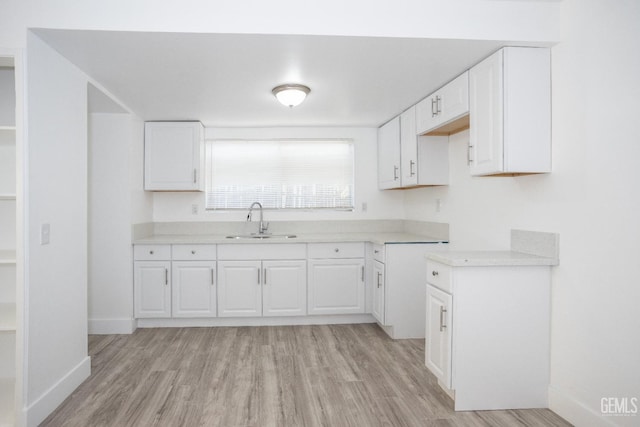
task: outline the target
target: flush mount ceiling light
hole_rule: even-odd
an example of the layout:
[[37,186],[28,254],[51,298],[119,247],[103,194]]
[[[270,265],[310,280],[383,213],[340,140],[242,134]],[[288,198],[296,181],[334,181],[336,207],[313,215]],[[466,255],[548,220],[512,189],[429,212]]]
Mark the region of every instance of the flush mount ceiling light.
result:
[[273,95],[277,98],[279,102],[288,107],[293,107],[298,105],[303,102],[305,98],[310,91],[310,88],[304,85],[298,84],[285,84],[275,87],[272,91]]

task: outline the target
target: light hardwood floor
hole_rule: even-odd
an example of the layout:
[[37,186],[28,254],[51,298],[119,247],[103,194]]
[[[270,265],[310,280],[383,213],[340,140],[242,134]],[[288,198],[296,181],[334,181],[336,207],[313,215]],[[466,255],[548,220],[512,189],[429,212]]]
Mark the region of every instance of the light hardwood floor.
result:
[[375,324],[308,326],[138,329],[133,335],[89,336],[89,353],[92,358],[92,374],[41,426],[189,426],[431,426],[569,426],[566,422],[549,410],[533,410],[454,412],[452,400],[443,393],[423,364],[424,340],[392,340]]

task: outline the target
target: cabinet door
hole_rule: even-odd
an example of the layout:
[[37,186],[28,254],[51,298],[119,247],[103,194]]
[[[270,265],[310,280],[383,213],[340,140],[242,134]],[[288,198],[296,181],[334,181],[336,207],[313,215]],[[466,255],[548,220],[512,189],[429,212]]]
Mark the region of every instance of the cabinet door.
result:
[[307,296],[306,291],[306,261],[302,260],[295,260],[293,261],[263,261],[262,293],[263,301],[263,316],[302,316],[306,315]]
[[468,127],[468,122],[457,120],[469,113],[469,74],[467,71],[420,102],[416,106],[416,133],[421,134],[446,135],[464,129]]
[[341,314],[364,313],[364,259],[330,259],[326,260],[314,259],[308,262],[309,269],[308,280],[309,297],[308,314]]
[[135,306],[134,310],[136,318],[165,318],[171,316],[171,288],[170,275],[171,263],[168,261],[140,261],[134,263],[134,298]]
[[426,133],[437,127],[438,123],[437,103],[439,98],[438,92],[435,92],[416,104],[416,134],[422,134]]
[[503,168],[503,56],[502,49],[472,68],[469,72],[469,80],[470,126],[469,157],[470,171],[472,175],[483,175],[502,172]]
[[414,186],[418,184],[418,152],[416,128],[416,112],[415,105],[400,115],[400,135],[401,157],[401,187]]
[[452,317],[451,313],[452,305],[452,296],[430,285],[427,285],[426,310],[425,364],[432,373],[448,388],[452,388],[451,376],[452,340]]
[[384,189],[399,188],[401,184],[400,177],[400,117],[396,117],[378,129],[378,185],[379,189]]
[[260,261],[218,261],[218,315],[221,317],[250,317],[262,315],[262,270]]
[[215,262],[209,261],[186,261],[178,262],[174,261],[172,264],[172,313],[173,317],[214,317],[216,313],[215,265]]
[[378,261],[373,261],[373,301],[372,314],[380,324],[385,325],[385,268],[384,264]]
[[440,111],[438,115],[440,125],[448,123],[462,116],[466,115],[469,111],[469,76],[467,71],[443,87],[440,91]]
[[145,127],[145,190],[181,190],[202,191],[204,180],[202,176],[204,161],[204,143],[203,139],[204,131],[201,122],[146,122]]

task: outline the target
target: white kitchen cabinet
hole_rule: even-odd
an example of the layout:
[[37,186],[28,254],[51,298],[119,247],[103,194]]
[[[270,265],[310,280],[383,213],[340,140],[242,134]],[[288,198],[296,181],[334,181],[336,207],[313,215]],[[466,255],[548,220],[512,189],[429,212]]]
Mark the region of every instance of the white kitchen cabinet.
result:
[[168,260],[164,261],[134,261],[134,312],[136,318],[166,318],[171,317],[171,262]]
[[451,345],[452,341],[451,316],[452,296],[449,294],[428,284],[426,298],[426,311],[428,316],[426,325],[425,336],[425,364],[436,377],[446,388],[451,389],[451,358],[452,350]]
[[372,259],[367,262],[370,266],[372,284],[368,287],[372,293],[372,314],[386,333],[394,339],[425,338],[425,290],[426,274],[424,268],[425,255],[429,252],[436,252],[445,250],[448,245],[437,243],[389,243],[384,245],[374,244],[372,250]]
[[384,305],[385,301],[385,279],[384,264],[379,261],[374,260],[372,264],[373,276],[372,274],[373,284],[373,288],[372,290],[373,294],[372,315],[378,322],[384,325],[385,323],[385,309]]
[[378,152],[379,189],[404,188],[432,185],[448,185],[448,138],[443,136],[417,136],[416,131],[416,120],[415,107],[411,107],[396,118],[379,129]]
[[136,318],[197,318],[215,317],[217,310],[216,271],[216,245],[204,244],[136,244],[134,248],[134,313]]
[[216,289],[215,285],[216,269],[216,261],[173,261],[171,265],[172,275],[171,293],[172,295],[172,317],[216,317]]
[[306,315],[307,296],[306,275],[306,260],[273,260],[271,261],[263,261],[263,284],[262,288],[263,310],[263,316],[302,316]]
[[401,187],[400,163],[401,159],[400,146],[400,117],[398,116],[379,128],[377,141],[378,147],[377,156],[378,154],[378,189],[391,189]]
[[198,122],[145,122],[145,162],[144,189],[151,191],[204,191],[204,129],[202,123]]
[[421,135],[448,135],[460,131],[469,127],[469,73],[467,71],[430,95],[416,105],[416,109],[417,133]]
[[219,306],[218,315],[221,317],[253,317],[262,315],[262,274],[261,261],[255,260],[242,260],[234,261],[222,260],[218,262],[218,300]]
[[246,245],[219,245],[218,278],[218,313],[220,317],[301,316],[306,315],[306,244],[248,244]]
[[308,245],[309,258],[308,263],[308,314],[349,314],[365,312],[365,280],[364,243],[314,243]]
[[461,259],[465,266],[450,266],[427,258],[427,274],[425,364],[438,379],[439,384],[453,396],[455,410],[488,410],[548,407],[550,296],[550,267],[546,265],[512,265],[513,257],[507,257],[507,265],[473,266],[473,255],[465,254]]
[[469,150],[470,175],[480,175],[546,173],[551,171],[551,105],[550,50],[546,48],[505,47],[473,67],[469,72],[470,131]]
[[401,162],[401,187],[408,187],[418,185],[418,138],[416,132],[416,110],[414,105],[400,115],[400,140]]

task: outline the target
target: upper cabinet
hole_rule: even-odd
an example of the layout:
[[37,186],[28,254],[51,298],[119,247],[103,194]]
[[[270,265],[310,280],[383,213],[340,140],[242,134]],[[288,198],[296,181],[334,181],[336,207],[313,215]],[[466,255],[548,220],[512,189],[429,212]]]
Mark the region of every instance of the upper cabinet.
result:
[[400,117],[401,176],[401,188],[408,188],[417,186],[444,185],[448,184],[448,138],[440,136],[417,136],[416,121],[416,105],[403,112]]
[[448,142],[446,137],[418,136],[416,132],[416,110],[414,106],[378,129],[378,176],[380,189],[394,189],[433,185],[446,185],[448,181]]
[[416,105],[417,133],[423,135],[447,135],[469,128],[469,72],[467,71],[420,102]]
[[204,128],[201,122],[145,122],[145,190],[156,191],[204,191]]
[[401,186],[400,177],[400,117],[396,117],[378,129],[378,185],[379,189],[387,189],[398,188]]
[[475,175],[546,173],[551,171],[551,106],[550,51],[546,48],[531,48],[505,47],[469,70],[470,127],[469,158],[470,174]]

